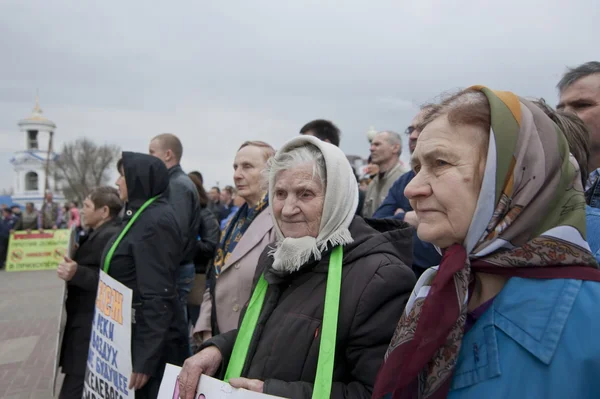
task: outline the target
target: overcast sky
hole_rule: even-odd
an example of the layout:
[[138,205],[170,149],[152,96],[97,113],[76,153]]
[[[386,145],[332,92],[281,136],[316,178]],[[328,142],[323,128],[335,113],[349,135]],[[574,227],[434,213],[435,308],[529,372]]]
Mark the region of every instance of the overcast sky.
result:
[[554,87],[566,67],[598,58],[600,0],[532,0],[510,1],[460,0],[453,2],[438,0],[400,1],[296,1],[256,0],[151,2],[145,1],[0,1],[0,189],[12,186],[11,152],[23,149],[24,141],[16,123],[31,113],[37,88],[45,116],[57,123],[57,146],[85,135],[98,143],[118,144],[125,150],[146,152],[149,139],[160,132],[175,132],[184,143],[183,169],[202,171],[207,186],[232,183],[232,159],[242,141],[259,138],[277,147],[297,134],[303,124],[318,117],[333,120],[343,131],[341,148],[348,154],[368,156],[367,128],[404,130],[420,104],[445,91],[478,83],[526,96],[543,97],[554,105],[558,98]]

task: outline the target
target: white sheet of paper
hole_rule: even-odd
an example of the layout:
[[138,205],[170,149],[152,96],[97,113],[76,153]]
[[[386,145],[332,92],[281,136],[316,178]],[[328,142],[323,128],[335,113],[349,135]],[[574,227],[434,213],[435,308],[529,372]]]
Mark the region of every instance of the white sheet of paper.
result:
[[[214,378],[202,374],[200,379],[194,399],[285,399],[274,396],[231,387],[229,384]],[[181,368],[170,364],[167,364],[163,377],[158,395],[158,399],[179,399],[179,389],[177,381],[177,376],[179,375]]]

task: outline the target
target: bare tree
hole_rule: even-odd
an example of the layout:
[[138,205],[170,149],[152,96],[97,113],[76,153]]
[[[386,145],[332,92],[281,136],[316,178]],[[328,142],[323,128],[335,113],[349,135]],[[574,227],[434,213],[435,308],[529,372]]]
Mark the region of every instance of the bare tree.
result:
[[91,190],[96,187],[106,184],[110,176],[109,171],[120,155],[120,147],[113,145],[98,145],[92,141],[86,138],[82,138],[70,143],[65,143],[57,160],[54,164],[54,171],[57,181],[61,183],[65,197],[69,199],[76,200],[81,204]]

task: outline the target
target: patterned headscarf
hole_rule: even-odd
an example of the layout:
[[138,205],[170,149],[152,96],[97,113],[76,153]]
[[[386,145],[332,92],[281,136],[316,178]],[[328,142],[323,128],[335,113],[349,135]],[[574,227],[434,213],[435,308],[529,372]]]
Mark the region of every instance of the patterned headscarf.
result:
[[222,268],[227,262],[232,253],[246,231],[258,214],[268,207],[268,198],[266,193],[254,207],[249,207],[248,204],[244,204],[230,220],[226,225],[222,233],[220,241],[213,262],[214,271],[215,277],[219,277]]
[[469,283],[473,277],[473,271],[530,278],[569,278],[600,281],[600,272],[585,239],[585,203],[578,164],[570,154],[567,142],[562,132],[537,106],[509,92],[499,92],[478,86],[473,88],[484,93],[489,101],[491,112],[491,127],[486,166],[478,201],[464,244],[456,244],[446,249],[440,265],[425,272],[415,287],[397,327],[376,382],[373,398],[381,398],[390,394],[392,398],[445,398],[449,391],[463,336],[467,312]]

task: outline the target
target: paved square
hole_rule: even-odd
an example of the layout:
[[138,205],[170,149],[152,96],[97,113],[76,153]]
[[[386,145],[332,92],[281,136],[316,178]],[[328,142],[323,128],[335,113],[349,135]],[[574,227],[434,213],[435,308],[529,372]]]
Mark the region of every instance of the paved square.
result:
[[26,337],[9,339],[0,342],[0,365],[18,362],[22,362],[28,359],[39,339],[39,336],[30,336]]
[[[0,271],[0,399],[52,399],[51,385],[55,355],[55,344],[61,299],[62,280],[58,279],[55,271],[9,272]],[[60,390],[60,380],[57,385]]]

